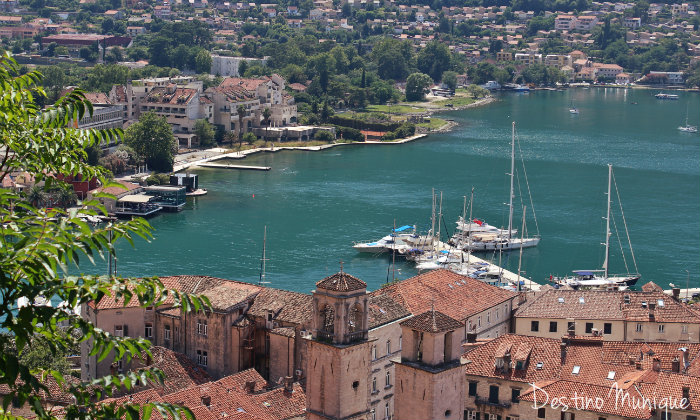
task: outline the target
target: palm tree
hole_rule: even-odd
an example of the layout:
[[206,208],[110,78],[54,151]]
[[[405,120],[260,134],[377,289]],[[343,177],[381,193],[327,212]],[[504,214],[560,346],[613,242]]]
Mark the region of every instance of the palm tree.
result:
[[239,105],[238,104],[237,111],[239,123],[238,127],[239,129],[238,138],[239,144],[242,144],[243,126],[243,118],[246,114],[246,108],[243,104]]
[[54,193],[57,201],[61,207],[67,208],[74,204],[77,200],[77,195],[73,189],[73,188],[66,186],[59,189]]
[[46,198],[46,194],[43,188],[37,185],[33,185],[26,194],[27,198],[34,207],[38,207],[42,206]]
[[267,130],[269,127],[271,114],[272,114],[271,110],[267,107],[263,110],[262,115],[266,130],[265,131],[265,139],[267,142]]

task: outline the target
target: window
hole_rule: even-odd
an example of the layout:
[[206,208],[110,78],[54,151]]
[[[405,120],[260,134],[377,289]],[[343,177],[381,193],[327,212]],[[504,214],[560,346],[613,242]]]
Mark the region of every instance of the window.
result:
[[476,396],[477,394],[477,386],[478,382],[470,381],[468,387],[468,395],[471,396]]
[[658,301],[657,302],[659,307],[664,307],[665,305],[665,301],[662,299],[658,299]]
[[567,324],[567,332],[571,331],[575,331],[575,322],[571,321],[570,320]]
[[390,371],[387,370],[386,372],[386,376],[385,381],[386,382],[385,386],[387,387],[391,386],[391,375]]
[[116,325],[114,335],[118,337],[124,337],[123,326],[121,325]]
[[558,322],[554,321],[550,321],[549,326],[549,332],[557,332],[558,324]]
[[585,330],[586,334],[588,334],[592,333],[593,325],[593,323],[591,322],[587,322],[585,325]]
[[171,338],[171,329],[169,325],[165,325],[163,333],[163,338],[165,341],[169,341]]
[[690,388],[688,387],[683,387],[682,390],[682,398],[686,400],[689,400],[690,398]]
[[479,418],[478,412],[471,410],[465,410],[465,420],[478,420]]
[[479,316],[477,320],[477,326],[480,327],[481,327],[481,316]]
[[544,407],[540,407],[542,408],[539,408],[537,413],[537,417],[542,419],[546,418],[546,411]]
[[372,409],[371,412],[371,420],[376,420],[376,413],[375,409]]
[[681,333],[683,334],[687,334],[688,332],[688,325],[681,325]]
[[387,340],[386,347],[387,356],[391,354],[391,340]]
[[179,343],[180,338],[179,331],[179,327],[177,326],[175,326],[174,331],[174,341],[177,343]]
[[385,405],[385,419],[390,419],[390,410],[388,401]]
[[624,298],[624,303],[626,304],[630,304],[630,295],[625,295]]
[[517,404],[519,403],[519,398],[521,390],[513,388],[511,394],[511,402]]
[[207,366],[208,362],[208,358],[207,351],[205,351],[197,350],[197,361],[198,365],[203,366]]
[[376,345],[373,345],[371,351],[373,361],[374,360],[377,358],[377,352]]
[[403,349],[402,348],[402,336],[400,336],[399,339],[399,350]]
[[145,326],[145,338],[151,338],[152,336],[153,331],[153,327],[151,323],[146,323]]
[[490,323],[490,313],[487,313],[487,325],[491,324]]
[[584,304],[585,302],[585,301],[584,297],[579,297],[579,302],[580,304]]
[[662,334],[665,332],[665,325],[663,324],[659,324],[658,327],[658,331],[661,335]]
[[207,336],[208,333],[207,328],[207,322],[206,320],[202,321],[203,320],[198,320],[197,323],[197,334]]
[[643,330],[643,324],[639,323],[637,323],[636,326],[636,332],[642,332]]
[[148,312],[154,311],[153,310],[153,306],[148,306],[144,309]]
[[490,385],[489,390],[489,402],[493,404],[498,404],[499,400],[499,386],[495,385]]
[[353,381],[352,386],[353,389],[356,390],[359,388],[359,381]]
[[578,375],[580,372],[581,367],[577,365],[575,365],[572,370],[572,374],[574,375]]
[[612,332],[612,324],[610,323],[604,323],[604,334],[611,334]]
[[377,392],[377,381],[376,377],[373,377],[372,382],[372,392]]
[[122,360],[118,360],[117,363],[117,371],[118,373],[122,373],[123,371],[123,362]]
[[606,379],[610,380],[614,380],[616,372],[614,371],[609,371]]
[[531,321],[531,330],[532,332],[536,332],[539,331],[539,321]]
[[537,370],[541,370],[543,368],[543,364],[545,363],[541,362],[537,362],[536,367]]

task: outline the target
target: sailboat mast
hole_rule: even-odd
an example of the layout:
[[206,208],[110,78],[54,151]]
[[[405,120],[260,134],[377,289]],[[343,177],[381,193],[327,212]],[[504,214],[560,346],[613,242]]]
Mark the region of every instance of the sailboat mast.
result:
[[432,192],[432,207],[431,222],[431,226],[430,235],[433,239],[435,235],[435,221],[436,213],[435,215],[436,203],[436,199],[435,190],[433,187]]
[[524,206],[523,209],[523,213],[521,233],[521,244],[519,252],[519,256],[517,276],[517,291],[520,291],[520,284],[521,268],[522,260],[523,248],[522,244],[524,239],[525,221],[526,206]]
[[472,187],[471,191],[469,208],[470,208],[469,218],[468,237],[467,263],[469,265],[470,261],[471,251],[471,230],[473,218],[472,213],[473,215],[473,199],[474,187]]
[[508,237],[510,239],[512,235],[513,209],[514,187],[514,181],[515,159],[515,122],[513,122],[512,125],[511,158],[510,179],[509,207]]
[[605,244],[605,257],[603,266],[604,272],[604,278],[607,279],[608,278],[609,270],[608,264],[609,258],[609,245],[611,233],[610,230],[610,222],[611,200],[611,191],[612,169],[612,165],[608,163],[609,173],[608,179],[607,202],[606,231]]
[[437,221],[438,227],[438,231],[437,238],[438,242],[440,241],[441,237],[441,231],[442,211],[442,207],[443,195],[441,191],[440,196],[439,209],[439,213]]
[[266,258],[266,226],[265,224],[264,231],[263,245],[262,254],[260,271],[260,275],[258,285],[263,285],[268,283],[269,282],[265,281],[266,275],[266,263],[267,259]]

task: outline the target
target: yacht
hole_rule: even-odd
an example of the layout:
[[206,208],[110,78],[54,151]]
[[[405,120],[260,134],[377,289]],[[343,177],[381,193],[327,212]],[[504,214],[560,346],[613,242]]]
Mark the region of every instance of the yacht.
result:
[[657,94],[654,96],[658,99],[665,100],[678,100],[679,98],[679,96],[675,94],[667,94],[662,92]]
[[376,241],[364,242],[356,242],[353,246],[353,248],[360,252],[373,253],[382,253],[405,248],[417,237],[416,232],[416,226],[406,225],[393,229],[392,233]]

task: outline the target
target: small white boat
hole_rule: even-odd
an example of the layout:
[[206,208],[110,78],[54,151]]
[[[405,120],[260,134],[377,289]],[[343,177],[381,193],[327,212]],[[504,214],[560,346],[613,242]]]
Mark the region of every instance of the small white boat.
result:
[[569,109],[569,112],[572,114],[579,114],[579,112],[577,108],[573,107]]
[[696,133],[698,132],[698,128],[696,126],[686,125],[684,126],[679,126],[678,129],[679,131],[684,132],[692,133]]
[[678,100],[679,98],[679,96],[675,94],[667,94],[662,92],[657,94],[654,96],[658,99],[665,100]]
[[[392,250],[404,249],[406,247],[410,246],[408,242],[404,242],[407,240],[415,237],[415,226],[406,225],[392,230],[392,233],[376,241],[364,242],[358,242],[353,245],[354,249],[360,252],[375,253],[379,253],[388,252]],[[407,231],[412,229],[411,233]]]

